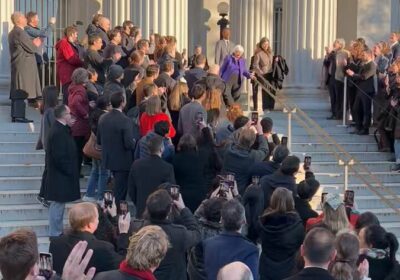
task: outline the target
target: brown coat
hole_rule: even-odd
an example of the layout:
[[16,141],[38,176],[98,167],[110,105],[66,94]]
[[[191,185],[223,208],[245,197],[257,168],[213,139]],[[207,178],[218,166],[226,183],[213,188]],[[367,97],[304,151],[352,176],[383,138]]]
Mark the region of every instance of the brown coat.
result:
[[259,75],[263,75],[271,72],[272,70],[273,55],[270,52],[269,54],[263,51],[258,51],[254,56],[253,64],[252,65],[252,69]]
[[154,80],[153,79],[149,77],[144,77],[138,84],[136,90],[136,104],[140,104],[140,103],[144,98],[144,94],[143,90],[146,85],[153,84],[154,82]]

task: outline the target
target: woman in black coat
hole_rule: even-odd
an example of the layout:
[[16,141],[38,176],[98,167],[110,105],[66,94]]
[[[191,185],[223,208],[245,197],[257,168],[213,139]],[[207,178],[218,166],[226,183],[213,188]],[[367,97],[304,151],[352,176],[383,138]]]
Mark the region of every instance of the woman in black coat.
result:
[[191,134],[186,134],[181,137],[178,145],[176,153],[172,161],[174,167],[176,182],[181,188],[181,194],[186,205],[193,213],[205,198],[208,190],[205,175],[204,177],[207,163],[205,157],[200,154],[195,138]]
[[289,277],[295,273],[296,259],[299,249],[304,240],[305,234],[303,223],[301,219],[295,210],[292,192],[285,188],[278,187],[272,194],[269,209],[268,207],[260,218],[259,225],[259,235],[261,240],[262,252],[260,256],[259,270],[261,280],[280,280]]
[[371,280],[397,280],[400,276],[400,264],[396,261],[396,256],[399,246],[396,236],[392,233],[384,231],[386,230],[378,225],[372,225],[364,228],[359,232],[360,248],[361,253],[359,261],[367,258],[369,265],[369,276]]

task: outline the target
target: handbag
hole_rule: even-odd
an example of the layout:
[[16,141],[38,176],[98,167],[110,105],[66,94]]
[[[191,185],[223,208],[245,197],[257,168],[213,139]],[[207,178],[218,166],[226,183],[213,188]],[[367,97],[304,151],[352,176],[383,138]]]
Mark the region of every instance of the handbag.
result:
[[91,159],[101,160],[101,149],[97,146],[96,135],[92,132],[90,136],[83,149],[83,153],[88,157],[93,158]]

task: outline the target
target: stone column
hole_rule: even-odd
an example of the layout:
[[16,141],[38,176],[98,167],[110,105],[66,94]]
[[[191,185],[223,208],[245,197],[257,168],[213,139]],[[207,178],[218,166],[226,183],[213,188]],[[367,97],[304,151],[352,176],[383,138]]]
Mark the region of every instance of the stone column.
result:
[[282,38],[282,54],[286,59],[289,69],[289,75],[285,81],[286,86],[301,87],[318,87],[321,83],[321,77],[322,61],[324,57],[324,47],[331,45],[336,36],[337,0],[299,0],[295,1],[289,0],[283,0],[283,15]]
[[131,20],[137,25],[141,27],[144,38],[149,38],[149,36],[152,32],[161,34],[162,35],[174,35],[177,39],[177,49],[181,52],[183,48],[187,48],[188,32],[188,0],[107,0],[103,0],[103,13],[110,18],[112,26],[121,25],[123,21],[127,19]]
[[236,44],[241,44],[244,48],[248,66],[249,66],[251,55],[252,57],[257,42],[263,37],[269,38],[271,45],[273,44],[273,18],[274,12],[273,8],[274,2],[273,0],[230,0],[230,13],[228,17],[230,21],[231,33],[231,40]]
[[8,39],[8,34],[11,30],[13,28],[13,24],[11,22],[11,15],[14,11],[14,0],[7,0],[1,1],[0,18],[0,36],[1,40],[0,53],[0,88],[8,88],[10,80],[10,61]]

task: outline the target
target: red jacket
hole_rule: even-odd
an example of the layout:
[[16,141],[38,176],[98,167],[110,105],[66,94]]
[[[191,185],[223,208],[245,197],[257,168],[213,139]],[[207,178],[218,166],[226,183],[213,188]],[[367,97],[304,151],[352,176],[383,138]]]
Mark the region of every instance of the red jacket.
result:
[[83,62],[79,57],[78,50],[68,41],[66,37],[58,41],[55,46],[56,50],[56,61],[57,75],[62,85],[71,82],[71,76],[74,70],[78,68],[83,66]]
[[140,132],[141,136],[143,136],[154,129],[154,124],[160,121],[167,121],[169,124],[169,132],[166,137],[172,138],[176,135],[176,131],[172,124],[170,119],[168,115],[164,113],[159,113],[153,116],[148,115],[147,113],[143,113],[140,118]]
[[[306,231],[308,231],[313,228],[314,225],[318,224],[323,222],[324,215],[322,212],[318,217],[314,218],[309,218],[306,223]],[[359,214],[355,212],[351,212],[350,215],[349,221],[350,225],[350,229],[354,229],[355,226],[359,217]]]
[[71,84],[68,89],[68,104],[72,115],[76,118],[76,122],[74,124],[71,128],[72,136],[85,136],[87,140],[90,136],[89,113],[89,102],[87,96],[85,87],[83,85],[79,85]]

